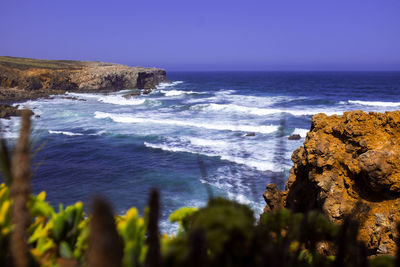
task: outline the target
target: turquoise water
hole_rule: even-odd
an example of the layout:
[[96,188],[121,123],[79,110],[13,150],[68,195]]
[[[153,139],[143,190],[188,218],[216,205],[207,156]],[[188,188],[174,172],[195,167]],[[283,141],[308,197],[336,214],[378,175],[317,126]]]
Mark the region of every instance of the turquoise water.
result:
[[[325,72],[176,72],[167,74],[171,82],[160,85],[150,94],[127,100],[121,96],[128,91],[107,94],[85,94],[67,93],[68,97],[72,96],[85,101],[77,101],[58,96],[48,100],[28,101],[22,105],[32,108],[41,117],[34,119],[34,142],[36,146],[44,143],[44,148],[36,154],[33,185],[35,192],[46,190],[48,199],[55,207],[58,203],[71,204],[78,200],[86,202],[95,194],[103,194],[112,201],[116,212],[122,213],[132,206],[136,206],[142,211],[146,204],[150,188],[160,188],[162,199],[162,228],[169,233],[177,227],[167,222],[168,215],[174,210],[183,206],[202,206],[208,200],[207,186],[214,195],[220,195],[250,205],[256,214],[260,214],[264,206],[262,195],[266,184],[273,181],[283,188],[291,165],[290,157],[293,150],[302,145],[313,114],[322,112],[328,114],[340,114],[348,110],[382,111],[399,109],[400,105],[400,73],[392,72],[339,73]],[[18,119],[2,122],[8,126],[6,136],[12,141],[18,133]],[[288,141],[288,136],[295,133],[300,134],[301,140]],[[255,136],[245,136],[252,132]]]

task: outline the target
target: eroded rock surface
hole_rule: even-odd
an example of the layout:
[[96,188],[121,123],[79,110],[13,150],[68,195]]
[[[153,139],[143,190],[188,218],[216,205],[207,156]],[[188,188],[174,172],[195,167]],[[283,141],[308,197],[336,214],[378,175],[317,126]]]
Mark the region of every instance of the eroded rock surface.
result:
[[[328,216],[331,221],[341,223],[346,215],[350,213],[359,200],[370,207],[369,213],[365,215],[363,224],[360,231],[359,238],[367,244],[370,254],[394,254],[396,249],[395,240],[397,236],[396,225],[400,220],[400,111],[381,113],[366,113],[362,111],[350,111],[341,116],[320,114],[315,115],[312,120],[311,130],[307,135],[304,145],[293,152],[292,160],[295,165],[291,168],[285,191],[280,193],[284,207],[299,211],[310,209],[318,209]],[[264,194],[267,204],[266,211],[270,210],[269,203],[275,203],[279,197],[272,187],[268,186]]]
[[75,61],[61,60],[39,60],[26,58],[0,57],[0,101],[5,102],[11,102],[42,97],[46,97],[52,94],[59,94],[67,91],[90,92],[116,91],[126,89],[149,89],[154,88],[161,82],[167,81],[165,70],[156,68],[131,67],[123,65],[98,62]]

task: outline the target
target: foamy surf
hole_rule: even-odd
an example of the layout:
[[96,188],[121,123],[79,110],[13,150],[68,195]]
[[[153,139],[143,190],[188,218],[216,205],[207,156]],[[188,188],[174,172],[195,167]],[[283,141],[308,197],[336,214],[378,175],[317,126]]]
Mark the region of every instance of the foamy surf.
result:
[[209,130],[226,131],[257,132],[257,133],[268,134],[275,132],[279,127],[275,125],[253,125],[237,124],[215,123],[206,123],[203,121],[198,121],[193,120],[191,121],[187,119],[183,120],[159,119],[144,118],[133,116],[130,114],[115,114],[96,111],[95,114],[95,118],[99,119],[103,119],[108,118],[115,122],[122,123],[133,123],[154,124],[171,125],[185,127],[193,127],[207,129]]
[[[226,197],[237,202],[248,205],[252,208],[258,218],[266,204],[258,201],[259,197],[258,195],[254,195],[254,193],[247,185],[243,183],[243,181],[240,177],[232,176],[226,176],[226,171],[221,173],[221,176],[215,177],[209,177],[206,179],[200,179],[201,183],[210,185],[215,188],[219,189],[224,192],[228,192],[227,193]],[[224,178],[217,178],[222,177]]]
[[230,113],[243,114],[243,113],[251,115],[263,116],[277,114],[286,113],[290,114],[294,116],[311,116],[320,113],[324,113],[328,115],[338,114],[339,115],[344,112],[337,110],[337,111],[326,109],[300,109],[296,110],[292,109],[288,109],[272,108],[273,107],[266,108],[262,108],[242,106],[234,104],[221,104],[211,103],[209,104],[198,104],[191,107],[194,110],[198,110],[216,112],[216,111],[221,112]]
[[164,89],[166,88],[175,86],[179,84],[181,84],[185,81],[175,81],[171,82],[167,82],[161,83],[155,87],[157,88],[155,89]]
[[101,94],[91,93],[80,93],[66,92],[65,95],[75,97],[79,99],[85,99],[83,100],[92,99],[97,99],[102,96]]
[[173,90],[160,90],[160,92],[164,94],[164,95],[169,97],[172,96],[180,96],[188,94],[199,94],[199,93],[192,91]]
[[49,130],[47,131],[51,134],[56,134],[70,136],[82,136],[85,135],[81,133],[77,133],[66,131],[59,131],[53,130]]
[[348,103],[353,104],[368,106],[386,107],[396,107],[400,106],[400,102],[391,102],[373,101],[368,101],[352,100],[348,100]]
[[181,152],[194,154],[198,154],[210,157],[215,157],[231,162],[239,164],[248,166],[248,167],[256,169],[260,171],[276,171],[277,167],[276,165],[267,161],[258,160],[250,158],[243,158],[238,156],[230,155],[226,155],[219,153],[206,152],[188,147],[179,146],[175,145],[161,144],[157,144],[146,142],[143,143],[147,147],[155,149],[160,149],[164,151],[173,152]]
[[295,128],[294,132],[292,133],[294,134],[298,134],[303,138],[304,138],[308,135],[306,134],[311,130],[299,128]]
[[12,117],[9,119],[4,119],[0,118],[0,136],[1,138],[10,139],[14,139],[18,138],[20,125],[19,117]]
[[191,144],[196,146],[211,147],[217,147],[224,148],[229,147],[230,143],[230,142],[225,141],[221,140],[214,140],[202,138],[192,137],[186,137]]
[[98,101],[105,103],[107,103],[117,105],[141,105],[145,103],[146,99],[140,98],[126,98],[121,95],[107,95],[109,96],[104,96],[99,98]]

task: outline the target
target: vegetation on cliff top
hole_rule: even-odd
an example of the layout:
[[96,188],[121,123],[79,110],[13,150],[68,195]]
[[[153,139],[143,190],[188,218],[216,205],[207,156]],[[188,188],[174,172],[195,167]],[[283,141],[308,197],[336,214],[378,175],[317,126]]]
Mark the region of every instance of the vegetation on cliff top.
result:
[[89,62],[82,61],[64,60],[42,60],[29,58],[15,57],[4,56],[0,56],[0,65],[7,67],[15,68],[19,69],[24,70],[32,68],[40,68],[60,70],[61,69],[79,69]]
[[107,63],[85,61],[67,60],[44,60],[29,58],[18,57],[0,56],[0,65],[13,68],[24,70],[32,68],[40,68],[58,70],[67,69],[69,70],[80,69],[84,66],[91,63],[105,64]]

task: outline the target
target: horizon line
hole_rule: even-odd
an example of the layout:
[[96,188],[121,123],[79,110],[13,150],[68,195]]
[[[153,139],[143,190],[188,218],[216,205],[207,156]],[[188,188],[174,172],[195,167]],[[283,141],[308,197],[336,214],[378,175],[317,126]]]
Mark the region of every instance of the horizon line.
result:
[[215,70],[215,69],[210,70],[202,69],[175,69],[169,70],[166,68],[162,68],[164,69],[168,72],[400,72],[400,69],[396,70],[356,70],[358,69],[350,70],[303,70],[299,69],[287,70],[278,70],[280,69],[274,70],[265,70],[261,69],[247,70],[246,69],[242,70],[235,69],[231,70],[227,69],[219,69]]

